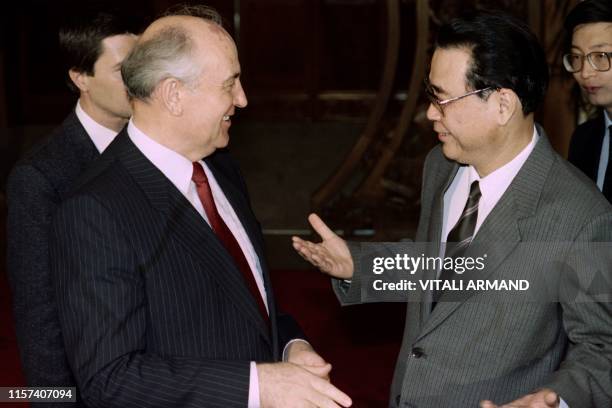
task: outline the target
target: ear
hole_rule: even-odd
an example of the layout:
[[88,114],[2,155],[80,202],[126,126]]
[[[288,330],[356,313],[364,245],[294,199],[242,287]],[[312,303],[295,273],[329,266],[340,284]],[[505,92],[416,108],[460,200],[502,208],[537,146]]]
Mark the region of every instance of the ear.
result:
[[73,69],[70,69],[68,73],[71,80],[78,89],[82,92],[88,91],[89,87],[89,80],[90,76],[86,73],[80,72]]
[[185,91],[183,84],[175,78],[169,77],[160,82],[157,88],[158,97],[163,105],[170,114],[174,116],[180,116],[183,112],[183,94]]
[[497,91],[498,107],[499,111],[498,118],[498,123],[503,126],[507,124],[517,111],[521,109],[521,104],[519,99],[515,92],[506,88],[502,88]]

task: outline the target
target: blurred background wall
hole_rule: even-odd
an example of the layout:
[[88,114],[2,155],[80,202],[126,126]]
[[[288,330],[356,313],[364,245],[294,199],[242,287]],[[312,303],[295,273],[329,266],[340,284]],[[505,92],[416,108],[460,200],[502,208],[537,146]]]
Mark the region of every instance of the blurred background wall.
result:
[[[562,19],[576,0],[496,1],[422,0],[212,0],[207,3],[220,11],[238,45],[249,106],[238,114],[232,133],[231,148],[241,161],[251,188],[255,207],[265,228],[273,230],[306,228],[305,215],[311,209],[317,209],[335,221],[338,228],[392,238],[411,234],[418,197],[422,159],[435,142],[425,116],[426,105],[421,85],[431,51],[431,44],[437,25],[468,6],[492,7],[504,9],[528,21],[547,49],[552,70],[552,81],[548,101],[538,114],[559,153],[565,154],[575,120],[574,107],[569,98],[571,82],[564,79],[559,61],[560,29]],[[2,14],[0,54],[0,192],[9,170],[20,155],[61,121],[75,104],[75,97],[65,86],[66,71],[58,60],[57,29],[65,16],[93,2],[80,3],[73,0],[39,1],[26,0],[6,7]],[[113,8],[140,20],[144,25],[176,1],[168,0],[96,1],[104,7]],[[407,221],[397,226],[397,217]]]

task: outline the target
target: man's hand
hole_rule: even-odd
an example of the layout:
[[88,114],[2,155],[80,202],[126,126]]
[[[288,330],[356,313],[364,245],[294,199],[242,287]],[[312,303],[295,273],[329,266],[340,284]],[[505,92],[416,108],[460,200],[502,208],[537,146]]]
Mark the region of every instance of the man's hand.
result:
[[257,365],[261,408],[284,408],[288,407],[303,408],[317,407],[330,408],[350,407],[353,403],[348,396],[328,382],[320,378],[301,367],[291,363],[265,363]]
[[293,245],[294,249],[306,260],[318,268],[323,272],[340,279],[352,279],[353,273],[354,265],[346,242],[331,230],[327,226],[316,214],[310,214],[308,218],[311,225],[321,238],[322,242],[317,244],[307,241],[295,236],[292,237]]
[[527,395],[521,398],[507,404],[499,406],[490,401],[481,401],[480,406],[482,408],[555,408],[559,407],[559,397],[555,392],[550,389],[545,388]]
[[328,363],[314,350],[310,344],[304,341],[295,341],[289,345],[287,352],[287,361],[300,366],[315,375],[327,381],[330,380],[329,376],[332,366]]

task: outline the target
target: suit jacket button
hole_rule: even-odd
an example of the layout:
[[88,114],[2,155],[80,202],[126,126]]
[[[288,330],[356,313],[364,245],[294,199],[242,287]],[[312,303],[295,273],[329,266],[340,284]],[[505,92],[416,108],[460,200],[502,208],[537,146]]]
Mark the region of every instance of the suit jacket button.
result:
[[418,347],[414,347],[411,352],[411,357],[416,358],[418,358],[417,359],[425,356],[424,350],[422,348]]

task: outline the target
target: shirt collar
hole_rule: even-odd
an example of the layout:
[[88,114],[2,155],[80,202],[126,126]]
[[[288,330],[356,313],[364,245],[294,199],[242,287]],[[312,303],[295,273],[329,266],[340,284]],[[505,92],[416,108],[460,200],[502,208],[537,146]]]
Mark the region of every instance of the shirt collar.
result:
[[151,138],[135,126],[131,118],[127,130],[129,136],[132,141],[148,160],[152,162],[176,187],[179,191],[185,195],[188,193],[189,188],[193,171],[193,166],[192,162],[180,154],[162,145]]
[[83,110],[80,104],[80,99],[77,103],[75,110],[77,117],[83,126],[99,153],[102,153],[112,141],[117,134],[115,131],[107,128],[97,122]]
[[481,179],[476,170],[473,166],[469,165],[469,184],[477,180],[479,181],[479,186],[483,200],[493,206],[497,203],[525,162],[533,150],[539,138],[535,125],[531,141],[514,159],[503,166],[497,169]]

